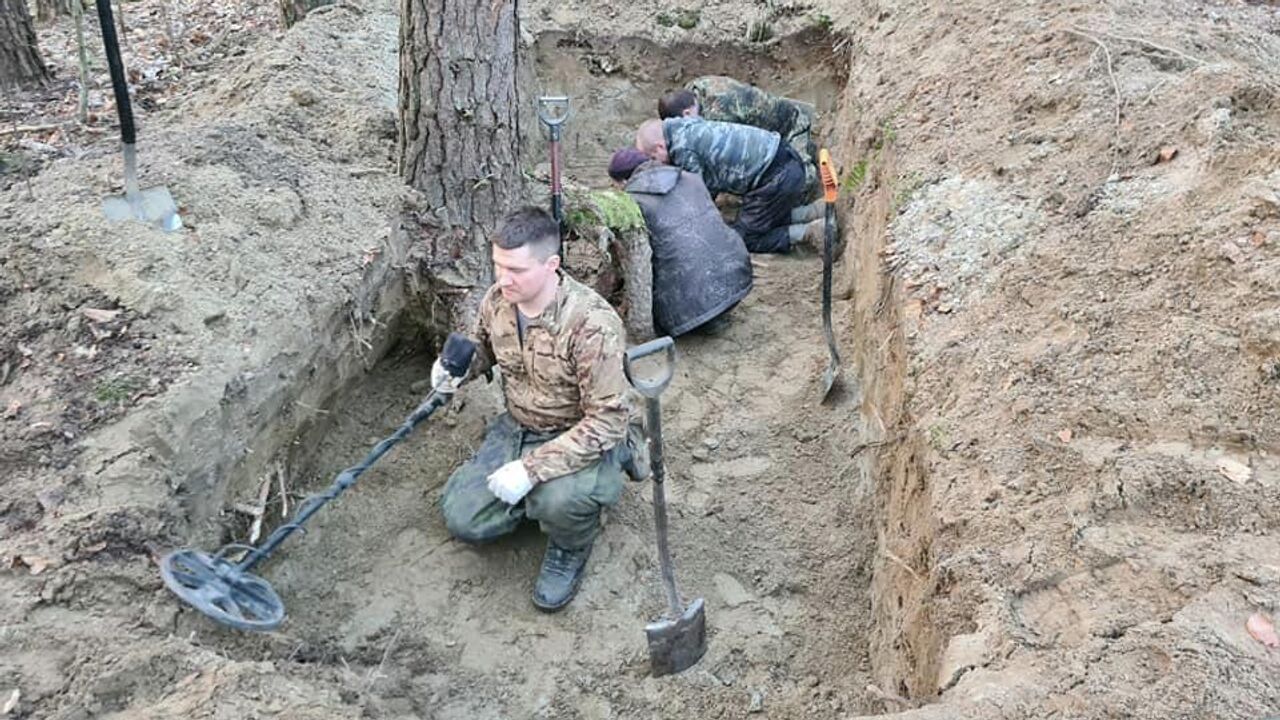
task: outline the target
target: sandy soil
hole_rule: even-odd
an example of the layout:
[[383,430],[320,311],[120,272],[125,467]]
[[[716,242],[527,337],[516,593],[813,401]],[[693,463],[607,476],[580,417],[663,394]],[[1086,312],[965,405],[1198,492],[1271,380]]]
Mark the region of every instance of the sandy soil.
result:
[[[233,506],[254,500],[262,477],[285,477],[290,505],[361,454],[414,404],[431,354],[415,318],[407,240],[390,231],[403,194],[394,173],[396,16],[378,3],[334,7],[283,34],[251,21],[228,33],[246,52],[221,52],[190,82],[158,74],[142,119],[143,185],[166,183],[180,200],[189,229],[175,236],[100,220],[98,199],[119,191],[116,150],[108,136],[89,132],[7,147],[35,158],[31,180],[0,175],[0,454],[5,470],[0,499],[0,697],[13,717],[481,717],[839,717],[891,711],[910,717],[1259,717],[1280,711],[1275,654],[1245,631],[1249,616],[1276,611],[1277,395],[1280,377],[1278,11],[1272,2],[1020,4],[990,0],[908,6],[850,3],[634,7],[587,0],[524,6],[526,47],[540,74],[529,95],[568,88],[581,97],[567,165],[581,184],[598,185],[599,162],[649,111],[655,93],[702,72],[732,72],[828,108],[822,128],[842,168],[845,240],[837,312],[847,383],[832,405],[816,404],[816,375],[825,362],[816,311],[817,260],[760,258],[755,290],[723,334],[682,340],[679,377],[666,399],[677,559],[685,593],[707,597],[713,635],[707,660],[680,678],[646,678],[642,625],[660,611],[646,487],[634,486],[610,518],[581,597],[563,616],[539,616],[527,600],[542,547],[535,531],[478,552],[447,540],[435,504],[446,472],[474,446],[499,400],[483,387],[418,433],[263,569],[291,610],[285,627],[264,637],[230,633],[183,609],[160,584],[153,559],[170,546],[245,540],[248,522]],[[57,26],[52,49],[66,72],[67,28]],[[23,96],[32,114],[55,101]],[[531,171],[543,147],[527,138]],[[750,39],[761,21],[774,37]]]

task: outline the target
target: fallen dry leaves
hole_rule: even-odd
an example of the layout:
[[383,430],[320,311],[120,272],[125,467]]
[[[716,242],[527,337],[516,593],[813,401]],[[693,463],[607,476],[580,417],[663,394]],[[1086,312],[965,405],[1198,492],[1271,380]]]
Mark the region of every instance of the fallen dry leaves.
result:
[[1253,471],[1248,465],[1229,458],[1224,457],[1218,459],[1216,464],[1218,472],[1225,477],[1239,484],[1246,484],[1252,477]]
[[81,308],[82,314],[90,320],[94,322],[104,323],[109,322],[115,319],[121,314],[122,310],[110,310],[94,308]]
[[[209,82],[217,70],[213,65],[243,53],[256,37],[281,31],[279,4],[249,0],[222,0],[212,3],[183,0],[131,0],[121,21],[129,28],[118,35],[137,114],[145,116],[191,93],[193,89]],[[0,92],[0,117],[4,117],[7,132],[0,133],[0,149],[20,148],[22,156],[47,158],[78,155],[87,146],[118,132],[114,100],[106,64],[101,61],[102,42],[96,14],[91,7],[84,17],[86,49],[90,58],[86,123],[79,121],[78,51],[71,16],[59,16],[53,23],[40,23],[35,27],[43,59],[56,78],[67,79],[29,92]]]
[[32,555],[20,555],[12,557],[9,563],[11,567],[15,567],[24,566],[28,568],[31,575],[38,575],[45,571],[51,564],[51,560],[42,556]]

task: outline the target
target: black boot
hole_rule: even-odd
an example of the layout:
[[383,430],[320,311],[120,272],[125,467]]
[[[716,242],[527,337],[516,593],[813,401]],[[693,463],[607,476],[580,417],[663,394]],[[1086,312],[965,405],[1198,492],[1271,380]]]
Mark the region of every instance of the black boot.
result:
[[555,612],[565,607],[574,597],[583,576],[591,550],[591,544],[579,550],[568,550],[557,546],[554,542],[549,540],[542,564],[540,573],[536,581],[533,596],[533,602],[537,608],[545,612]]

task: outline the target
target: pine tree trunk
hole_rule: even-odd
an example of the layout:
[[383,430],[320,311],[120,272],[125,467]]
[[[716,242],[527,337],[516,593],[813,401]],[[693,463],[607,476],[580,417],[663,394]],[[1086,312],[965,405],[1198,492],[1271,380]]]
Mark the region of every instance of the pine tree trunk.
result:
[[312,10],[318,7],[334,4],[335,0],[280,0],[280,5],[283,22],[286,28],[290,27],[303,18]]
[[443,303],[447,316],[432,319],[446,326],[465,327],[492,277],[488,239],[504,215],[514,208],[523,192],[518,160],[520,107],[517,91],[518,26],[514,0],[401,0],[399,120],[399,160],[402,179],[417,191],[414,205],[402,220],[402,230],[414,234],[414,245],[434,308]]
[[46,81],[49,75],[38,51],[32,20],[25,0],[0,0],[0,89],[7,89],[16,86],[22,87]]

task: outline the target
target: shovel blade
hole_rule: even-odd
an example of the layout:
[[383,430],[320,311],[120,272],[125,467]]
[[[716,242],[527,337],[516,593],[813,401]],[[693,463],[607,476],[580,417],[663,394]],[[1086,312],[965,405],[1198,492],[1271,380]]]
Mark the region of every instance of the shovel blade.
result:
[[102,206],[104,214],[110,221],[138,220],[155,226],[166,232],[172,232],[182,228],[182,223],[175,201],[167,188],[161,186],[145,189],[133,195],[107,197],[103,201]]
[[681,672],[696,664],[706,652],[706,634],[705,605],[702,598],[698,598],[688,605],[682,615],[676,619],[663,619],[648,624],[645,629],[648,641],[653,676],[658,677]]
[[833,362],[825,370],[823,374],[822,381],[823,385],[822,398],[826,399],[833,387],[839,374],[839,366]]

